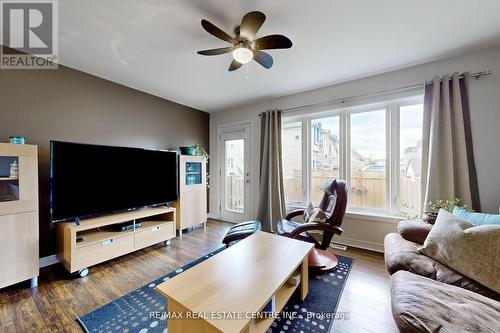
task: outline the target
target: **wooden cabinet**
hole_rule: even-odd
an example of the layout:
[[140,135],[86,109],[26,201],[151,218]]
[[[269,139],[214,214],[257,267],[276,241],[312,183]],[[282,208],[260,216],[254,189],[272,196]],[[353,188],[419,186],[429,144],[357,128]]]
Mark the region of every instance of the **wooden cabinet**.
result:
[[[88,273],[88,267],[146,247],[161,242],[168,244],[170,239],[175,237],[175,223],[176,209],[168,207],[151,207],[82,220],[78,223],[58,223],[58,258],[69,272],[79,272],[82,277]],[[117,230],[113,225],[130,221],[134,221],[132,230],[122,231]]]
[[205,224],[207,220],[207,199],[206,176],[206,158],[202,156],[197,156],[181,155],[179,158],[179,195],[178,200],[174,205],[177,209],[176,229],[179,231],[180,236],[182,236],[182,230],[196,225]]
[[32,278],[32,286],[36,286],[39,272],[39,227],[38,204],[38,176],[37,147],[32,145],[19,145],[0,143],[0,279],[0,288]]

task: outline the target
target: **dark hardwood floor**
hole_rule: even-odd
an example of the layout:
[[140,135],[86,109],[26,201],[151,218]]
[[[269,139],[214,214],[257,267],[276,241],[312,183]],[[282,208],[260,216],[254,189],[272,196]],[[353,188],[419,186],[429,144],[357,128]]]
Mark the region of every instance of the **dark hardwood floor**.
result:
[[[0,290],[0,332],[82,332],[75,318],[91,311],[199,257],[220,247],[222,237],[231,224],[210,220],[206,229],[200,228],[184,234],[183,239],[175,238],[169,247],[158,245],[121,257],[91,268],[89,277],[75,278],[70,276],[60,264],[42,269],[37,289],[28,289],[25,283]],[[333,251],[354,258],[355,262],[342,296],[338,311],[349,313],[351,319],[335,321],[331,332],[397,332],[390,310],[389,277],[385,269],[382,254],[356,249],[350,249],[346,251]]]

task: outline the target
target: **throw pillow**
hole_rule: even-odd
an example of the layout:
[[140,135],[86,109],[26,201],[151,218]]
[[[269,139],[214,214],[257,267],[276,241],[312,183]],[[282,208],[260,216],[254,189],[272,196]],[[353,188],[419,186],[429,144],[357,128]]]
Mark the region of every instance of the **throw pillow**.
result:
[[328,217],[324,211],[317,207],[313,210],[313,211],[309,218],[308,222],[325,223]]
[[500,291],[500,241],[500,225],[484,225],[476,226],[444,210],[440,210],[435,223],[425,241],[419,251],[424,254],[468,277],[499,293]]
[[307,207],[304,211],[303,216],[303,221],[306,222],[309,220],[309,217],[312,213],[314,209],[314,207],[311,202],[310,202]]
[[303,218],[305,223],[309,222],[324,223],[328,217],[326,213],[318,207],[314,207],[310,202],[308,206],[304,211]]
[[463,219],[474,225],[496,224],[500,226],[500,214],[489,214],[483,213],[471,212],[463,208],[455,206],[453,210],[453,215]]

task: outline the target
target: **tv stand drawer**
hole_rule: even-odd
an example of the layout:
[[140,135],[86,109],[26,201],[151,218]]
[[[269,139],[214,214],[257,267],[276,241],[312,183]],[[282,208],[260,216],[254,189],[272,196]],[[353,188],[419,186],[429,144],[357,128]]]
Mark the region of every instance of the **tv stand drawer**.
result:
[[175,229],[174,222],[158,221],[142,221],[143,226],[136,230],[135,237],[135,249],[140,249],[175,237]]
[[104,261],[109,260],[128,253],[134,251],[134,234],[130,233],[130,234],[102,240],[102,241],[86,246],[76,248],[76,270],[88,267]]

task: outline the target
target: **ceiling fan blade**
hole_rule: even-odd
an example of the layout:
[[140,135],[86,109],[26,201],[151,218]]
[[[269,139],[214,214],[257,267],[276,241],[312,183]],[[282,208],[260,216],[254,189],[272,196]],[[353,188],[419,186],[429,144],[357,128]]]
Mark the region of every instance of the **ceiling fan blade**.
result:
[[237,61],[233,59],[233,61],[231,63],[229,69],[228,67],[228,71],[234,71],[238,69],[243,65]]
[[257,11],[253,11],[246,14],[243,18],[241,22],[240,29],[240,36],[250,41],[254,39],[256,34],[266,19],[266,15],[261,12]]
[[198,51],[197,53],[201,55],[211,56],[223,54],[227,53],[232,52],[234,48],[232,47],[227,47],[223,48],[219,48],[206,50]]
[[235,39],[205,19],[204,18],[201,22],[202,27],[209,33],[218,38],[222,40],[226,41],[230,43],[236,43]]
[[269,35],[256,39],[258,40],[255,40],[253,46],[254,50],[273,49],[280,49],[291,48],[293,44],[292,43],[288,38],[282,35]]
[[253,59],[265,68],[268,69],[269,69],[272,67],[273,63],[273,58],[267,53],[260,51],[256,50],[258,51],[254,51],[254,57]]

